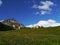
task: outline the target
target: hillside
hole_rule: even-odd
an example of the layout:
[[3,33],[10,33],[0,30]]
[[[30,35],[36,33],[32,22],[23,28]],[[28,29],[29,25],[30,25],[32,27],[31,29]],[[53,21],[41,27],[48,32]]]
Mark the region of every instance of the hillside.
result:
[[13,27],[15,29],[19,29],[23,27],[26,27],[21,23],[19,23],[16,19],[12,18],[7,18],[9,19],[5,19],[5,20],[0,23],[2,23],[9,26]]
[[4,24],[0,22],[0,31],[2,31],[13,30],[14,28],[10,26]]
[[20,30],[16,30],[4,31],[0,31],[0,45],[60,45],[60,27],[52,27],[54,28],[50,27],[48,28],[40,28],[36,29],[38,28],[34,29],[27,28],[23,28]]

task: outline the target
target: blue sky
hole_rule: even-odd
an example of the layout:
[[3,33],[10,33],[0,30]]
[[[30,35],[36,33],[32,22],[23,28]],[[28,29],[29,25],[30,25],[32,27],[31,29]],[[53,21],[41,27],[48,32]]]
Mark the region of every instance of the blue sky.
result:
[[[3,20],[8,18],[14,18],[17,19],[19,22],[23,23],[24,25],[30,25],[30,24],[34,24],[37,23],[38,21],[40,21],[40,20],[49,20],[49,19],[55,20],[55,21],[60,22],[60,1],[59,0],[0,0],[0,20]],[[46,8],[43,8],[44,6],[48,6]],[[43,3],[46,3],[50,5],[43,4]],[[50,2],[50,3],[47,2]],[[35,8],[34,5],[35,5]],[[42,2],[44,2],[42,3]],[[51,3],[51,4],[50,4]],[[40,6],[40,7],[39,6]],[[39,8],[38,7],[39,7]],[[50,9],[49,9],[50,8]]]

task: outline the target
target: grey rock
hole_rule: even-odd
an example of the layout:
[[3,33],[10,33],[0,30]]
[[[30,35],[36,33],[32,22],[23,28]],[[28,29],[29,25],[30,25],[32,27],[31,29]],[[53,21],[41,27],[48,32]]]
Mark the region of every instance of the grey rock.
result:
[[12,27],[15,29],[19,29],[26,26],[22,25],[24,24],[19,23],[16,19],[12,18],[8,18],[10,19],[7,19],[3,21],[2,22],[2,23]]

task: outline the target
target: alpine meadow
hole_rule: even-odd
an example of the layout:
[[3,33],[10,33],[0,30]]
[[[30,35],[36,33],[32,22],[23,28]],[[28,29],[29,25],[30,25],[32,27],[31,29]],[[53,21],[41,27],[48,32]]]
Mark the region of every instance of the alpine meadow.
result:
[[60,1],[58,0],[0,0],[0,45],[60,45]]

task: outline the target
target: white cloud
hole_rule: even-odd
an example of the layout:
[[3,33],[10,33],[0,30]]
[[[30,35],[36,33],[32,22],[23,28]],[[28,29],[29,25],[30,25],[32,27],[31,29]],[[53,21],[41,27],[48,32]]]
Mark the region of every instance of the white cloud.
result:
[[25,27],[29,27],[32,28],[34,26],[32,25],[30,25]]
[[[41,12],[42,15],[44,15],[46,13],[46,11],[50,12],[50,11],[52,11],[52,9],[51,6],[53,6],[56,5],[52,1],[42,1],[40,2],[42,5],[36,5],[35,4],[32,6],[32,8],[39,9]],[[44,10],[44,11],[43,10]],[[42,11],[43,11],[43,12]],[[48,14],[48,13],[47,13]]]
[[54,3],[50,1],[46,1],[46,2],[41,1],[42,6],[40,6],[39,4],[38,9],[47,10],[51,10],[50,6],[53,6],[54,4]]
[[45,11],[41,11],[42,16],[43,15],[47,14],[47,12]]
[[0,0],[0,7],[2,4],[2,0]]
[[3,22],[5,20],[1,20],[0,22]]
[[54,20],[50,19],[46,21],[45,20],[41,20],[35,24],[26,26],[27,27],[33,28],[31,27],[37,27],[38,29],[38,26],[42,27],[40,26],[47,27],[51,27],[60,26],[60,23],[58,23]]
[[50,12],[41,10],[40,12],[37,12],[34,14],[38,15],[43,14],[41,15],[50,14]]

